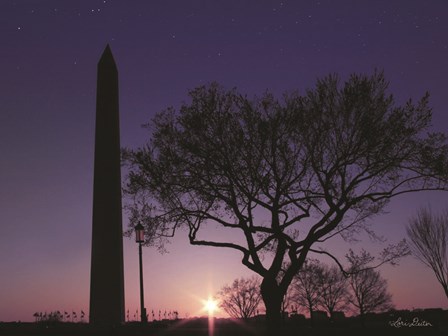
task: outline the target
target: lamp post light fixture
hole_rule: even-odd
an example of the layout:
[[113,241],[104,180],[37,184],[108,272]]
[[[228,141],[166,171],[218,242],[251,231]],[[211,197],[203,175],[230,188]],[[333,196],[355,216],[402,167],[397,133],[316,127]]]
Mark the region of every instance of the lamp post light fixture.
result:
[[146,309],[144,306],[144,297],[143,276],[142,251],[142,245],[145,241],[144,236],[144,228],[142,224],[138,223],[135,227],[136,242],[139,244],[139,259],[140,281],[140,304],[141,318],[141,322],[144,323],[148,322],[147,316],[146,313]]

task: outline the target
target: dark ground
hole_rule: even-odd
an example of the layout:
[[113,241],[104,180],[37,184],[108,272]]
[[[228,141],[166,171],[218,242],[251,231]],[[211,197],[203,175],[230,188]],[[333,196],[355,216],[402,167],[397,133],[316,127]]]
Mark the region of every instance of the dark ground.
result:
[[[104,335],[119,336],[136,336],[140,335],[157,336],[234,336],[267,335],[264,328],[264,324],[260,322],[240,323],[229,320],[216,320],[213,334],[209,332],[207,319],[193,319],[189,320],[181,320],[177,322],[169,321],[165,323],[161,322],[153,323],[143,326],[138,323],[129,323],[116,328],[97,328],[85,323],[17,323],[13,322],[7,323],[0,323],[0,336],[42,336],[46,335],[69,336],[100,336]],[[356,336],[390,336],[394,335],[401,336],[407,335],[424,336],[448,336],[448,321],[440,323],[436,326],[428,327],[404,327],[396,328],[383,323],[378,323],[362,328],[355,320],[355,323],[330,324],[326,323],[312,327],[307,323],[301,323],[287,322],[283,328],[276,331],[275,335],[284,336]]]

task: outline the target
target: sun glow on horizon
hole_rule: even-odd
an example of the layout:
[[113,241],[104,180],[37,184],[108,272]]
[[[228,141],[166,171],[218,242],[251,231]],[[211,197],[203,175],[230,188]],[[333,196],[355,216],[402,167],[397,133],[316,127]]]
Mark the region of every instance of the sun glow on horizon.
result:
[[219,310],[218,303],[217,301],[210,297],[208,299],[203,301],[204,305],[203,310],[207,312],[208,312],[209,316],[213,316],[214,313]]
[[213,336],[214,334],[214,313],[219,310],[218,305],[218,301],[214,300],[213,298],[209,296],[208,300],[203,300],[203,305],[204,303],[203,310],[208,313],[208,334],[209,336]]

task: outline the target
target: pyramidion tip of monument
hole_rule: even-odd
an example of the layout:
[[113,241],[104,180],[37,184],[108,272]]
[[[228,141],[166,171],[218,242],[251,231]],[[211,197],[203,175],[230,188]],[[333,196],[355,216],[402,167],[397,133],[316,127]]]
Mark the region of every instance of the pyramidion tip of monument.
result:
[[102,63],[111,63],[115,66],[115,62],[110,45],[108,43],[105,48],[103,52],[99,62]]

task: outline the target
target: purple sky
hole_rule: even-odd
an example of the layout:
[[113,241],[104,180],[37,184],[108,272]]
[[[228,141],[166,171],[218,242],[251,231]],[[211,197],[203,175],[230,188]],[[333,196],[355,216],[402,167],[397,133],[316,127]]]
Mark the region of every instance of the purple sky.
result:
[[[444,0],[260,1],[201,1],[85,0],[71,1],[49,0],[1,0],[0,5],[0,215],[0,321],[31,321],[35,311],[70,310],[88,310],[89,288],[96,70],[96,64],[106,44],[110,43],[119,69],[122,146],[140,146],[146,139],[146,133],[140,126],[159,110],[186,100],[188,89],[214,81],[252,95],[269,90],[276,94],[312,86],[317,78],[335,72],[344,77],[353,72],[372,73],[375,68],[384,70],[399,103],[410,97],[417,99],[427,91],[431,92],[434,130],[448,131],[446,111],[446,90],[448,86],[448,2]],[[241,256],[235,252],[209,248],[189,247],[186,236],[178,236],[169,247],[170,254],[161,255],[153,249],[144,249],[146,304],[148,310],[178,310],[181,317],[203,315],[201,301],[237,277],[251,275],[240,263]],[[448,308],[442,289],[428,269],[408,257],[397,268],[385,267],[380,270],[387,279],[397,308],[428,307]],[[430,204],[435,211],[446,208],[448,195],[442,193],[421,193],[400,198],[389,204],[389,213],[374,219],[377,232],[396,242],[405,236],[404,226],[419,206]],[[138,306],[138,257],[136,243],[125,238],[125,266],[126,306],[132,318]],[[366,238],[361,245],[349,246],[337,241],[332,244],[341,256],[350,248],[368,247],[377,250]]]

